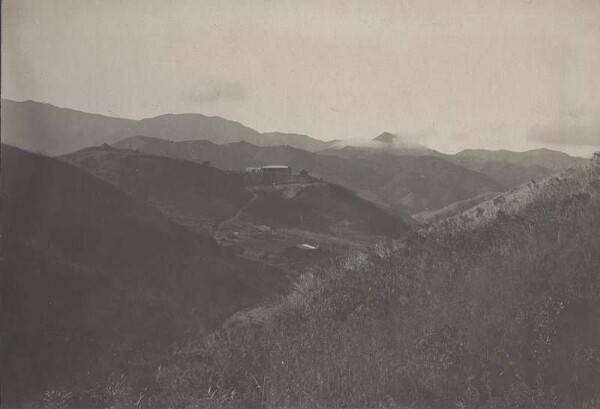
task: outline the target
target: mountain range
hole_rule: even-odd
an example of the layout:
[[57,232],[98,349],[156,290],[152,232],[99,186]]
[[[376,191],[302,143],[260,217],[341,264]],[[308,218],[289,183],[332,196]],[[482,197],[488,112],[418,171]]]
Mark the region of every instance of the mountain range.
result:
[[32,101],[18,102],[2,99],[2,127],[3,141],[30,150],[51,154],[70,153],[82,148],[109,143],[118,148],[139,150],[144,153],[197,162],[210,161],[212,166],[220,169],[242,171],[245,167],[275,164],[287,164],[297,171],[306,170],[313,175],[349,188],[362,197],[407,214],[436,211],[453,203],[470,199],[485,193],[505,191],[528,181],[587,161],[560,152],[543,149],[521,152],[477,150],[466,150],[454,155],[445,154],[420,145],[402,136],[387,132],[379,134],[368,147],[344,146],[335,140],[327,142],[318,140],[307,135],[275,132],[260,133],[237,122],[217,117],[209,117],[199,114],[170,114],[139,120],[114,118],[67,109]]
[[394,207],[408,214],[430,209],[436,209],[456,201],[465,199],[484,192],[504,190],[504,187],[487,175],[458,166],[442,158],[431,156],[399,156],[380,150],[347,147],[340,149],[330,149],[316,153],[285,146],[261,147],[244,142],[217,145],[206,141],[171,142],[155,138],[136,136],[118,142],[113,145],[118,148],[134,149],[146,153],[199,162],[211,161],[211,165],[224,169],[241,171],[250,166],[262,166],[270,164],[285,164],[297,171],[305,170],[315,177],[340,184],[353,190],[364,198]]
[[31,151],[52,155],[64,154],[90,146],[105,143],[112,143],[129,136],[142,135],[177,141],[190,140],[207,140],[220,143],[245,141],[260,146],[278,145],[282,144],[312,151],[325,149],[338,141],[326,142],[300,134],[272,132],[260,133],[237,122],[218,117],[211,117],[198,114],[168,114],[140,120],[117,118],[58,107],[48,104],[31,101],[18,102],[2,98],[2,126],[3,142]]

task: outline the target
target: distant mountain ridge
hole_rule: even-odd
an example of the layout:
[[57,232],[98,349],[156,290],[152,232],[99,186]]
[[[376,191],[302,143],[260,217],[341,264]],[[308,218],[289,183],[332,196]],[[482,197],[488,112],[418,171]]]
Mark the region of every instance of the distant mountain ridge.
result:
[[169,114],[138,120],[119,118],[84,112],[33,101],[18,102],[2,98],[2,126],[3,142],[36,152],[52,155],[64,154],[90,146],[105,143],[112,143],[130,136],[142,135],[176,141],[195,140],[207,140],[217,143],[224,143],[245,141],[260,146],[287,145],[311,151],[323,150],[331,146],[337,141],[326,142],[301,134],[291,134],[276,132],[261,133],[238,122],[214,116],[207,116],[197,113]]
[[545,149],[537,149],[521,152],[503,150],[467,149],[452,155],[441,154],[442,157],[456,164],[488,175],[507,187],[512,188],[540,177],[552,174],[559,171],[584,164],[589,161],[584,158],[574,157],[562,152]]
[[408,213],[414,213],[426,210],[434,210],[456,201],[465,199],[485,192],[506,190],[503,186],[488,176],[456,165],[442,158],[426,155],[419,156],[403,155],[395,155],[382,150],[348,147],[341,149],[330,149],[316,153],[306,151],[287,146],[260,147],[244,142],[231,143],[219,145],[206,141],[173,142],[137,135],[118,142],[112,145],[119,148],[137,149],[141,152],[199,162],[210,161],[212,165],[222,169],[242,170],[250,166],[262,166],[275,163],[290,165],[294,171],[306,170],[314,176],[349,187],[361,196],[373,201],[393,206]]
[[519,152],[503,150],[467,149],[457,153],[456,156],[464,159],[468,158],[474,160],[502,161],[514,164],[523,165],[533,165],[542,167],[553,170],[559,170],[574,166],[578,166],[587,162],[587,159],[583,158],[573,157],[565,153],[548,149],[542,148]]
[[392,147],[402,148],[423,149],[427,149],[424,146],[406,137],[385,131],[376,137],[371,140],[377,142],[384,145]]

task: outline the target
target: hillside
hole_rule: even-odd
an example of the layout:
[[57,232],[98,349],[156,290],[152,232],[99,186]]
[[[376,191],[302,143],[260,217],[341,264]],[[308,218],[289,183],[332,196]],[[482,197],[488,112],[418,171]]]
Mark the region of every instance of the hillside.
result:
[[516,152],[501,150],[497,151],[483,150],[464,150],[454,155],[443,155],[444,158],[463,167],[486,174],[505,186],[511,188],[530,181],[538,177],[552,174],[570,167],[586,164],[586,159],[570,156],[564,153],[547,149],[537,149],[532,151]]
[[331,149],[322,153],[329,155],[335,155],[357,163],[367,164],[378,172],[378,183],[372,186],[371,190],[386,203],[394,204],[409,209],[411,213],[416,213],[426,210],[433,211],[455,202],[473,197],[483,193],[505,190],[503,186],[488,176],[481,173],[469,170],[449,162],[443,158],[427,155],[416,156],[410,155],[400,155],[380,150],[350,147],[335,150]]
[[199,230],[213,230],[216,223],[233,215],[251,198],[251,194],[245,190],[241,179],[225,173],[213,167],[188,161],[175,160],[168,157],[143,154],[130,150],[117,149],[106,146],[87,148],[59,158],[81,168],[114,185],[120,190],[152,205],[177,223]]
[[339,237],[372,236],[402,237],[408,230],[411,223],[390,215],[384,210],[370,202],[358,197],[350,191],[340,186],[329,183],[316,183],[298,187],[293,185],[257,190],[257,199],[241,215],[242,220],[279,227],[293,228],[327,234]]
[[[107,146],[84,149],[61,158],[113,184],[120,190],[151,205],[179,224],[201,231],[207,230],[215,234],[220,243],[239,252],[248,258],[276,265],[287,270],[302,271],[307,262],[313,263],[349,246],[369,244],[386,237],[394,239],[405,234],[414,223],[411,219],[395,213],[358,197],[347,189],[328,183],[310,183],[273,186],[258,186],[244,187],[241,175],[225,173],[215,168],[196,163]],[[320,251],[299,261],[294,253],[288,258],[289,248],[308,242],[318,244]],[[131,144],[141,138],[128,138]],[[205,142],[205,146],[223,146]],[[176,148],[180,144],[166,143]]]
[[421,223],[428,222],[430,223],[460,214],[474,207],[483,202],[485,202],[501,195],[501,192],[486,192],[468,199],[463,200],[453,203],[435,211],[427,211],[411,215],[412,218]]
[[571,196],[578,198],[581,193],[589,189],[598,188],[598,182],[590,178],[588,167],[579,166],[565,171],[533,180],[509,191],[484,201],[448,218],[439,221],[425,228],[434,230],[443,229],[473,229],[492,222],[498,218],[514,217],[542,198],[570,198],[564,200],[571,200]]
[[[126,374],[141,385],[150,380],[148,369],[157,367],[170,346],[189,334],[210,328],[235,311],[254,304],[276,293],[286,282],[277,270],[223,253],[210,235],[195,233],[173,222],[146,204],[122,193],[111,185],[78,168],[58,160],[33,154],[2,144],[2,180],[1,293],[2,363],[3,404],[11,406],[39,396],[43,391],[53,389],[62,390],[67,383],[76,393],[107,381],[112,374]],[[88,407],[105,404],[88,400],[72,402],[76,407]]]
[[[187,366],[173,362],[163,377],[157,399],[163,406],[272,407],[311,407],[546,408],[595,407],[600,400],[599,348],[600,342],[600,192],[600,165],[592,165],[552,177],[511,214],[497,213],[476,226],[455,225],[435,230],[422,230],[391,246],[350,254],[345,261],[312,271],[297,285],[298,289],[256,320],[222,330],[214,335],[221,341],[209,345],[199,340],[189,349],[220,357],[210,365]],[[245,381],[236,376],[242,370],[254,375]],[[213,396],[200,391],[219,387]]]
[[249,166],[261,166],[269,164],[285,164],[291,166],[294,171],[306,170],[312,175],[350,188],[360,196],[373,201],[393,206],[406,214],[419,212],[427,209],[434,210],[447,205],[485,192],[504,190],[504,187],[487,176],[455,165],[443,159],[429,156],[400,156],[377,150],[348,147],[341,149],[329,149],[319,153],[314,153],[286,146],[260,147],[243,142],[218,145],[205,141],[170,142],[154,138],[136,136],[116,143],[112,146],[120,148],[136,149],[142,152],[200,162],[209,160],[217,168],[242,170]]
[[3,142],[41,153],[52,155],[64,154],[89,146],[112,143],[130,136],[143,135],[177,141],[194,140],[207,140],[217,143],[238,142],[245,141],[259,146],[288,145],[309,150],[320,150],[328,147],[334,142],[326,142],[300,134],[289,134],[273,132],[263,134],[238,122],[218,117],[211,117],[196,113],[160,115],[156,117],[137,120],[117,118],[58,107],[48,104],[32,101],[17,102],[11,100],[1,99]]

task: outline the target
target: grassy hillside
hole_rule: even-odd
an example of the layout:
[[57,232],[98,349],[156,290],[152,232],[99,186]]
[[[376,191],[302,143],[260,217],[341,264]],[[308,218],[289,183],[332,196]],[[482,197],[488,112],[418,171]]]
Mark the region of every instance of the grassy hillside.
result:
[[162,407],[310,407],[553,408],[598,407],[600,401],[600,165],[571,171],[537,190],[532,199],[511,215],[501,212],[472,228],[457,226],[416,232],[396,245],[350,255],[345,261],[324,266],[306,275],[293,293],[254,324],[230,328],[192,345],[187,352],[211,354],[211,363],[174,363],[156,374],[163,389],[155,397]]
[[453,203],[435,211],[427,211],[411,215],[413,219],[421,223],[429,222],[430,223],[458,215],[474,207],[483,202],[485,202],[501,195],[501,192],[486,192],[468,199],[463,200]]
[[9,407],[25,404],[28,399],[36,401],[43,391],[62,391],[66,384],[78,397],[71,402],[75,407],[103,406],[109,397],[96,388],[112,376],[124,375],[136,381],[136,387],[152,381],[152,372],[162,361],[173,344],[190,335],[212,327],[236,310],[253,305],[271,295],[284,285],[285,279],[274,269],[224,254],[209,235],[195,233],[173,222],[146,204],[122,193],[113,186],[78,168],[58,160],[30,153],[2,144],[2,236],[1,280],[2,402]]
[[350,191],[340,186],[328,183],[317,183],[301,186],[294,186],[256,190],[257,198],[242,214],[242,220],[279,227],[294,228],[328,234],[338,237],[350,237],[356,235],[400,237],[408,231],[410,224],[401,218],[391,216],[384,210],[370,202],[360,198]]
[[212,230],[219,221],[230,217],[251,198],[251,194],[244,189],[242,180],[224,173],[216,168],[187,161],[176,160],[165,157],[138,153],[130,150],[121,150],[107,146],[87,148],[60,158],[77,166],[114,185],[123,191],[158,208],[161,212],[180,224],[199,230]]

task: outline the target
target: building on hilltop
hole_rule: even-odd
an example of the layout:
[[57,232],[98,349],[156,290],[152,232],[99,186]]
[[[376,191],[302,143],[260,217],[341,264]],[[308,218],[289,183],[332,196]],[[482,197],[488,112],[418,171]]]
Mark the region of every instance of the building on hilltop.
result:
[[291,175],[292,171],[291,167],[283,165],[271,165],[267,166],[264,166],[260,169],[262,169],[262,173],[267,176],[278,177],[286,177]]
[[253,184],[276,183],[289,183],[292,179],[292,168],[285,165],[267,165],[269,166],[255,167],[247,167],[245,170],[245,179],[248,183]]
[[292,175],[292,171],[291,167],[283,165],[271,165],[267,166],[262,166],[262,177],[264,183],[289,182]]

